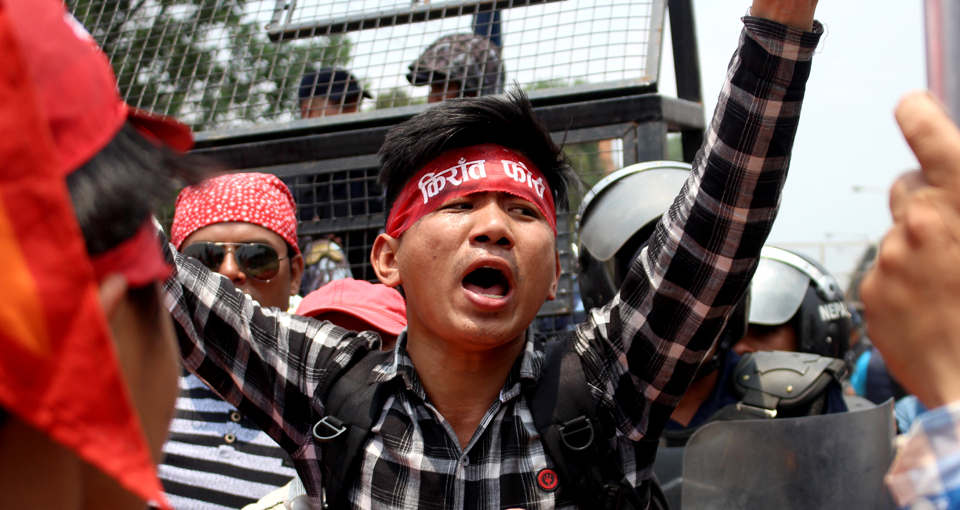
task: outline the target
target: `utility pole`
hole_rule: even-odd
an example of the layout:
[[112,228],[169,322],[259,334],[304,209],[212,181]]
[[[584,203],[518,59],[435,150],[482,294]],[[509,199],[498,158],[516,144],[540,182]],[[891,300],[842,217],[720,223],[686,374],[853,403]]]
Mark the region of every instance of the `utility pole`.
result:
[[925,0],[926,35],[928,86],[931,92],[942,101],[954,122],[960,122],[960,0]]

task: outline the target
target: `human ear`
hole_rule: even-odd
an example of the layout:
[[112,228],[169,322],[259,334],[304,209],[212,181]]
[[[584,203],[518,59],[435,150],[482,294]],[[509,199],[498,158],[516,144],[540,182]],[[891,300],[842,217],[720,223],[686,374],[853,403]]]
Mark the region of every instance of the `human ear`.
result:
[[291,275],[290,292],[291,296],[298,294],[300,289],[302,277],[305,265],[302,254],[297,254],[289,258]]
[[386,234],[379,234],[374,243],[371,252],[371,263],[379,281],[388,287],[394,288],[402,284],[402,280],[399,272],[398,261],[398,252],[400,241],[398,238],[394,238]]
[[556,299],[557,295],[558,285],[562,269],[560,261],[560,255],[558,249],[555,252],[555,271],[554,276],[549,293],[547,299],[551,301]]
[[125,277],[117,273],[113,273],[106,276],[99,284],[99,294],[101,305],[105,315],[108,319],[112,317],[127,294],[128,288],[128,283]]

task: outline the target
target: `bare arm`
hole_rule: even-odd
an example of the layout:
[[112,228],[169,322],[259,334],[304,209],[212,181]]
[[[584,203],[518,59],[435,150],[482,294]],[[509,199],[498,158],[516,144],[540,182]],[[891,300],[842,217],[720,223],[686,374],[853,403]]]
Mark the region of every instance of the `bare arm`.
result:
[[903,443],[885,479],[893,497],[901,508],[957,508],[960,504],[960,385],[960,131],[931,97],[921,92],[904,97],[896,112],[897,119],[905,137],[921,164],[921,170],[901,177],[891,190],[890,203],[894,224],[883,240],[875,267],[865,278],[861,288],[871,339],[882,352],[891,372],[931,410],[919,416]]
[[960,131],[929,95],[918,93],[905,97],[897,109],[896,116],[905,137],[918,159],[922,170],[901,177],[892,188],[890,202],[894,224],[883,240],[874,270],[864,280],[861,289],[871,339],[882,352],[890,370],[902,384],[931,409],[960,399]]
[[750,15],[775,21],[790,27],[806,31],[811,31],[818,0],[754,0]]

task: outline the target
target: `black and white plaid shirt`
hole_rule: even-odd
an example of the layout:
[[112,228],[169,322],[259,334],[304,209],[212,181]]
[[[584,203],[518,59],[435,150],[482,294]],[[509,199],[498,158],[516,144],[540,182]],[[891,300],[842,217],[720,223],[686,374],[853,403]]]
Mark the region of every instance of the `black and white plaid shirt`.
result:
[[[658,436],[754,272],[760,250],[774,221],[787,169],[812,55],[822,30],[818,23],[814,33],[803,33],[772,22],[748,17],[713,119],[689,179],[611,304],[590,313],[587,321],[576,328],[576,345],[599,412],[610,414],[617,425],[615,444],[624,473],[643,493],[648,489]],[[389,396],[362,453],[361,470],[348,494],[354,509],[575,508],[563,490],[543,491],[536,482],[537,472],[551,466],[521,390],[521,380],[539,378],[543,357],[542,344],[529,339],[497,399],[493,402],[466,448],[461,448],[452,428],[429,402],[405,348],[407,338],[402,335],[391,363],[378,367],[378,378],[403,380]],[[176,275],[166,287],[181,344],[184,364],[288,450],[317,509],[321,485],[320,446],[311,436],[310,427],[324,415],[324,403],[317,390],[355,357],[378,345],[376,334],[347,332],[335,326],[261,307],[234,289],[231,282],[178,255]]]

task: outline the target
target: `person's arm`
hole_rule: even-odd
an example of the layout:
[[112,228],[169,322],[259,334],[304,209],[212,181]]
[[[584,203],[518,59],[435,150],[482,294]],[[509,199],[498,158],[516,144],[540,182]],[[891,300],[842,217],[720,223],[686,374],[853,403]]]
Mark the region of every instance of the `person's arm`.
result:
[[164,286],[165,300],[174,320],[184,366],[199,377],[227,401],[235,406],[289,452],[298,449],[323,404],[313,397],[318,387],[349,362],[357,351],[375,348],[379,340],[374,333],[354,334],[328,323],[285,313],[274,308],[264,308],[233,286],[230,280],[212,272],[194,260],[182,256],[166,244],[167,258],[175,262],[175,270]]
[[[641,252],[619,292],[608,306],[593,311],[577,336],[585,371],[600,405],[611,405],[620,432],[630,440],[654,443],[752,277],[762,247],[775,217],[787,170],[812,56],[823,28],[812,20],[812,9],[808,12],[813,32],[803,32],[766,19],[744,17],[745,26],[703,145],[693,164],[691,175],[675,202],[657,226],[648,248]],[[770,1],[764,4],[790,4]]]
[[772,20],[788,27],[807,32],[814,31],[814,14],[819,0],[754,0],[750,10],[751,16]]
[[861,296],[871,339],[886,361],[888,370],[909,391],[931,410],[919,416],[887,475],[886,482],[900,508],[960,508],[960,333],[960,131],[934,99],[922,92],[905,96],[895,114],[904,135],[922,169],[901,177],[891,189],[890,202],[893,225],[881,244],[876,263],[861,284]]
[[905,97],[896,112],[898,122],[921,167],[920,171],[904,175],[891,187],[890,202],[893,225],[881,244],[874,267],[865,277],[861,286],[861,299],[865,306],[865,316],[871,340],[883,356],[889,371],[904,387],[930,409],[960,400],[960,257],[960,130],[929,95],[918,93]]

